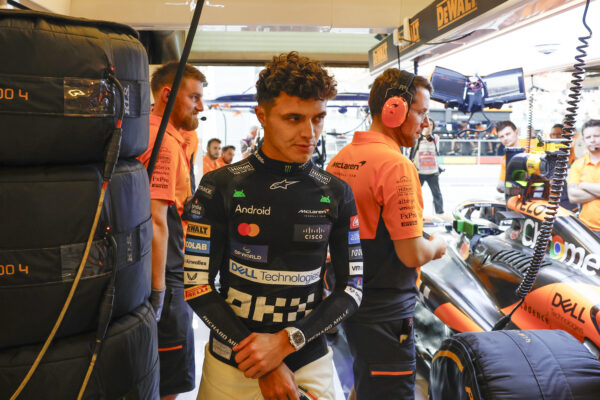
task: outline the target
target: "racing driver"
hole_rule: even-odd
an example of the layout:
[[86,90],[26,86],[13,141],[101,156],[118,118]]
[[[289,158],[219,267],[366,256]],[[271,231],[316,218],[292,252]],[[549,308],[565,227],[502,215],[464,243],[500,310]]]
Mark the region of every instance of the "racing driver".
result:
[[[292,52],[275,57],[260,74],[256,85],[258,106],[254,110],[264,130],[264,142],[259,150],[244,160],[209,173],[203,177],[194,197],[187,203],[184,217],[189,221],[185,249],[184,279],[186,300],[212,332],[205,353],[198,399],[257,399],[262,395],[265,399],[298,399],[298,386],[320,399],[334,399],[332,356],[323,334],[357,310],[362,296],[362,255],[358,235],[358,219],[352,191],[346,183],[314,166],[310,160],[323,127],[327,101],[336,95],[336,82],[318,62]],[[328,245],[338,285],[330,296],[322,300],[322,281]],[[219,273],[219,285],[214,284]]]
[[[401,152],[400,146],[414,147],[423,129],[429,126],[428,114],[431,86],[425,78],[392,68],[375,79],[370,92],[369,105],[372,116],[372,124],[368,132],[355,132],[352,142],[343,148],[329,163],[328,171],[348,182],[355,194],[360,224],[360,240],[363,251],[365,280],[363,301],[360,309],[343,324],[354,361],[353,370],[357,399],[414,399],[415,355],[412,318],[416,300],[418,267],[443,255],[446,248],[445,240],[438,238],[428,241],[422,237],[423,224],[421,187],[416,167]],[[389,103],[390,107],[402,102],[405,104],[401,117],[390,123],[383,118],[382,111]]]

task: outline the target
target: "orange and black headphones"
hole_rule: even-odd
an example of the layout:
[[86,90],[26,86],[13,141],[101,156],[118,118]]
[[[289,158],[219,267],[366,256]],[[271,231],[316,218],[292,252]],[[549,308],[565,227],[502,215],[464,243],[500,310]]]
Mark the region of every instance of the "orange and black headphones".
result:
[[408,113],[410,105],[412,101],[412,96],[409,89],[413,82],[415,75],[406,71],[402,70],[396,86],[388,88],[385,95],[386,99],[387,99],[383,106],[381,115],[383,124],[390,128],[397,128],[404,122]]

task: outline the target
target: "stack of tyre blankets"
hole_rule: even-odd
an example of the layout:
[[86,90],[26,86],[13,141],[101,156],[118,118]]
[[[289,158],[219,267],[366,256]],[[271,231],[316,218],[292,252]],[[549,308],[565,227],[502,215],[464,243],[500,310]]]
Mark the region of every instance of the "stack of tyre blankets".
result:
[[[100,197],[106,146],[115,128],[120,106],[124,108],[120,155],[108,187],[89,254],[71,304],[49,349],[18,399],[75,399],[84,379],[98,328],[100,303],[110,282],[114,280],[115,297],[110,322],[94,369],[83,397],[105,399],[125,398],[150,399],[158,397],[158,359],[154,315],[147,301],[150,293],[152,232],[148,179],[145,169],[135,158],[146,149],[148,142],[148,117],[150,106],[147,56],[133,29],[122,25],[26,11],[0,10],[0,399],[9,399],[25,377],[59,316],[82,259]],[[122,94],[107,76],[111,72],[122,85]]]

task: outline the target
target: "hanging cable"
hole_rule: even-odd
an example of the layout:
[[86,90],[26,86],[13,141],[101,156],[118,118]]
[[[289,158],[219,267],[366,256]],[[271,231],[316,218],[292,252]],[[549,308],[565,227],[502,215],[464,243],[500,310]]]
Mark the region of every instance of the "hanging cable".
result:
[[534,254],[523,280],[517,289],[516,293],[520,300],[510,313],[499,320],[492,330],[501,330],[507,325],[514,313],[520,306],[533,287],[547,250],[558,208],[561,195],[568,172],[568,159],[572,147],[574,126],[576,121],[577,112],[581,94],[583,77],[585,73],[585,63],[584,59],[587,55],[585,49],[589,46],[588,41],[592,36],[592,31],[586,22],[586,18],[590,2],[587,0],[583,15],[582,22],[589,35],[577,38],[582,44],[576,47],[579,54],[575,56],[576,63],[574,65],[575,72],[572,73],[572,77],[568,105],[563,125],[564,125],[562,146],[559,151],[559,156],[557,160],[550,186],[550,194],[545,217],[541,224],[539,233],[535,243]]
[[157,134],[153,149],[148,164],[147,171],[150,182],[151,180],[155,165],[162,142],[169,120],[177,95],[178,90],[180,85],[195,35],[201,14],[202,9],[205,1],[203,0],[196,4],[196,6],[186,40],[179,65],[175,75],[171,90]]
[[532,127],[533,113],[534,95],[533,86],[534,88],[533,79],[533,74],[531,77],[531,84],[532,88],[530,92],[529,100],[528,105],[528,123],[527,127],[528,131],[528,149],[532,149],[532,143],[534,135],[533,134],[533,125]]

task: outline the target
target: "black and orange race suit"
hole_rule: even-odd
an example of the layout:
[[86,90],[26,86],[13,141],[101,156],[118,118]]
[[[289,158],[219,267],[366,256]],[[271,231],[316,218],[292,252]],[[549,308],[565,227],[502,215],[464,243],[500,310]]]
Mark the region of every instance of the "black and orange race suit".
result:
[[[352,191],[346,183],[314,166],[310,161],[303,164],[290,164],[269,159],[260,151],[245,160],[217,170],[204,176],[193,198],[185,206],[184,217],[188,222],[185,250],[184,279],[186,300],[211,331],[209,346],[211,353],[218,359],[235,367],[233,347],[252,332],[274,333],[292,325],[303,332],[307,342],[304,347],[288,356],[284,361],[290,369],[295,370],[325,355],[328,350],[323,333],[356,311],[362,297],[362,253],[358,236],[358,219]],[[338,285],[330,296],[322,300],[323,275],[328,245]],[[215,283],[218,274],[220,287]]]

